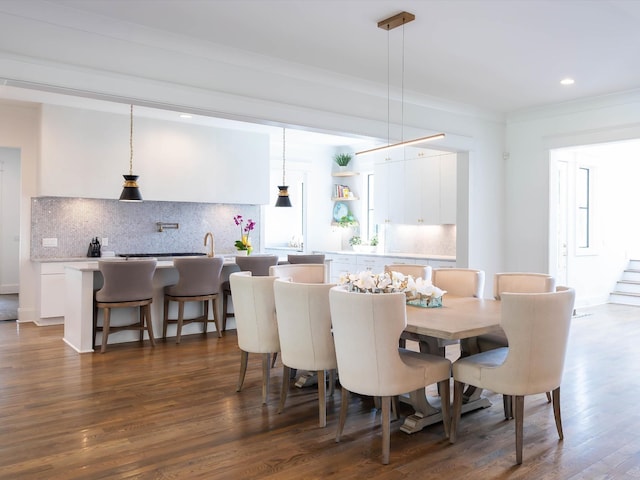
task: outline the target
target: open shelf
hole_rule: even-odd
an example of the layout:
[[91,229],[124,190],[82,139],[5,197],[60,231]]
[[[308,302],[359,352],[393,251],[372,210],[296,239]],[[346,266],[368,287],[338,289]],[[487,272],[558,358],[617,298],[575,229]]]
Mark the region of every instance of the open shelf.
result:
[[332,172],[332,176],[335,177],[347,177],[360,175],[360,173],[359,172],[351,171],[339,171],[337,172]]

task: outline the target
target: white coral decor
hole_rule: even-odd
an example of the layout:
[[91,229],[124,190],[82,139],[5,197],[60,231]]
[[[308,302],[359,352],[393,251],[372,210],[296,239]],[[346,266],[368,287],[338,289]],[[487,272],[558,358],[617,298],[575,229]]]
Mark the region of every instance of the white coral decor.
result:
[[339,280],[339,284],[346,286],[348,290],[364,293],[380,293],[405,292],[408,301],[415,300],[430,301],[436,299],[440,299],[446,292],[432,284],[430,280],[426,280],[422,278],[415,279],[410,275],[404,275],[400,272],[396,272],[375,274],[370,271],[363,271],[356,274],[350,274],[342,275]]

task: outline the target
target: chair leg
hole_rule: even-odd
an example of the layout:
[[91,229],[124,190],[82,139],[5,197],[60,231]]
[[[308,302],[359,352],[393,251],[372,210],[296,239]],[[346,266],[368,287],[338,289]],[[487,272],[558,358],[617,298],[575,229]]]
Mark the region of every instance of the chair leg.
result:
[[390,449],[390,397],[388,396],[381,397],[382,409],[381,421],[382,423],[382,463],[386,465],[389,463]]
[[225,291],[224,293],[223,291],[223,302],[222,317],[223,315],[222,322],[222,331],[226,331],[227,318],[230,316],[234,316],[232,314],[228,314],[228,301],[230,294],[230,293]]
[[146,311],[144,306],[139,306],[138,308],[137,306],[138,316],[138,320],[139,324],[138,328],[139,334],[139,341],[142,343],[144,339],[145,321],[145,313]]
[[506,421],[512,418],[513,418],[513,396],[507,395],[503,395],[503,408]]
[[102,338],[101,353],[105,353],[106,349],[109,332],[110,324],[110,308],[106,306],[103,310],[103,329]]
[[515,413],[516,433],[515,431],[516,439],[516,464],[522,464],[523,438],[523,427],[524,405],[524,396],[520,395],[515,395]]
[[547,401],[548,403],[552,403],[552,396],[551,392],[546,392]]
[[275,367],[277,358],[277,352],[274,352],[273,355],[271,363],[271,368]]
[[439,382],[439,387],[441,399],[441,406],[442,420],[444,428],[445,436],[448,437],[450,436],[451,426],[450,401],[450,384],[449,379]]
[[395,421],[399,419],[399,396],[395,396],[391,397],[391,415],[390,417],[391,421]]
[[213,315],[214,323],[216,327],[218,338],[222,338],[222,332],[219,315],[218,310],[218,299],[217,294],[216,296],[212,298],[211,303],[212,303]]
[[560,387],[557,388],[552,391],[553,397],[553,406],[555,421],[560,441],[563,440],[563,433],[561,417],[560,400]]
[[327,378],[325,370],[318,370],[317,373],[318,385],[319,407],[319,427],[326,427],[326,384]]
[[170,304],[169,300],[165,295],[164,301],[164,305],[163,324],[163,334],[161,338],[166,339],[168,323],[169,309],[169,304]]
[[461,416],[462,402],[464,383],[458,381],[454,381],[453,411],[452,413],[451,424],[449,431],[449,440],[452,444],[456,442],[458,424]]
[[262,367],[263,372],[262,393],[262,401],[263,405],[267,405],[267,400],[269,388],[270,380],[270,367],[271,369],[270,360],[270,354],[268,353],[263,354]]
[[333,396],[335,392],[336,372],[336,371],[337,370],[333,369],[329,371],[329,396]]
[[350,392],[343,386],[341,389],[341,403],[340,414],[337,432],[336,437],[336,442],[340,442],[341,437],[346,422],[347,410],[348,412],[349,396]]
[[279,408],[278,409],[278,413],[281,413],[284,409],[289,387],[290,371],[291,369],[285,365],[283,365],[283,371],[281,391]]
[[208,324],[209,304],[209,300],[202,301],[203,305],[203,334],[205,335],[207,334]]
[[181,333],[183,325],[184,317],[184,306],[185,302],[178,300],[178,316],[177,320],[176,339],[176,344],[179,344],[181,340]]
[[155,347],[155,340],[153,330],[151,314],[151,306],[152,305],[148,304],[143,307],[145,311],[145,318],[147,330],[150,342],[152,347]]
[[246,373],[248,361],[248,352],[241,350],[241,358],[240,367],[239,378],[236,391],[239,392],[241,391],[244,381]]

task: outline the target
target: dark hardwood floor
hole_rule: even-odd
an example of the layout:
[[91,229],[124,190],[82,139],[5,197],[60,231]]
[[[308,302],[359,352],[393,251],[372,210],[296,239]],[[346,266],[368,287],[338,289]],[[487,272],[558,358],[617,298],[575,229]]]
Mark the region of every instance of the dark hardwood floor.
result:
[[[160,341],[155,349],[135,343],[111,346],[105,354],[78,354],[62,342],[62,326],[43,327],[0,321],[0,479],[325,479],[564,479],[640,479],[640,389],[639,372],[640,308],[608,305],[580,310],[573,324],[562,389],[562,408],[565,440],[558,441],[551,407],[544,395],[530,397],[525,401],[524,464],[515,466],[514,423],[503,418],[501,397],[489,394],[493,407],[463,415],[456,445],[444,438],[442,425],[435,425],[410,436],[399,431],[400,421],[392,424],[390,465],[382,466],[379,415],[370,399],[352,396],[342,443],[334,443],[340,399],[339,390],[328,402],[328,427],[317,427],[316,389],[292,389],[284,413],[276,413],[281,377],[280,365],[273,372],[269,406],[261,406],[260,357],[251,355],[244,391],[235,393],[239,362],[235,331],[229,331],[219,340],[215,334],[184,336],[181,344]],[[405,405],[402,414],[411,412]]]

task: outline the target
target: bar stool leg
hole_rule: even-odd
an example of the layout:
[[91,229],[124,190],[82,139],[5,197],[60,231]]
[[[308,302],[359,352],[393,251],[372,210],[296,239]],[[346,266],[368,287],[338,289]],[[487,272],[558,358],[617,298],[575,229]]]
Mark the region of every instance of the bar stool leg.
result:
[[105,353],[106,349],[109,332],[110,322],[110,307],[103,307],[103,325],[102,338],[101,353]]
[[153,328],[151,318],[151,307],[150,302],[143,307],[145,311],[145,316],[147,329],[150,341],[152,347],[155,347],[155,341],[153,332]]
[[180,300],[178,300],[178,312],[177,327],[176,336],[177,336],[176,340],[176,344],[179,344],[181,340],[181,332],[183,324],[184,314],[184,302]]

